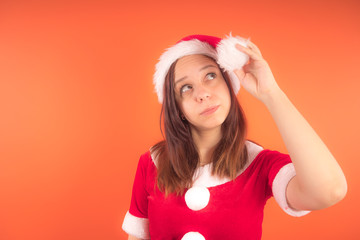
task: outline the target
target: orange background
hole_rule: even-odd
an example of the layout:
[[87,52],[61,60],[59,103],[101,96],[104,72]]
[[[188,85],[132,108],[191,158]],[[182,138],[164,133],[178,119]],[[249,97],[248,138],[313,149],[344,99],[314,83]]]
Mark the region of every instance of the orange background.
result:
[[[360,186],[358,143],[360,115],[360,75],[359,71],[360,41],[360,4],[357,0],[297,1],[192,1],[188,0],[156,2],[152,1],[38,1],[2,1],[0,5],[0,240],[126,239],[127,235],[121,229],[123,218],[130,204],[131,189],[139,156],[160,139],[159,121],[160,105],[153,90],[152,79],[155,64],[162,51],[184,36],[197,33],[223,37],[232,31],[233,35],[248,37],[258,45],[269,64],[280,86],[321,137],[337,159],[347,177],[349,189],[345,199],[333,207],[312,213],[302,218],[294,218],[284,214],[272,198],[266,206],[262,239],[360,239],[360,232],[358,224],[360,195],[358,190]],[[264,106],[242,89],[238,97],[245,110],[249,124],[249,137],[267,148],[287,152],[270,114]]]

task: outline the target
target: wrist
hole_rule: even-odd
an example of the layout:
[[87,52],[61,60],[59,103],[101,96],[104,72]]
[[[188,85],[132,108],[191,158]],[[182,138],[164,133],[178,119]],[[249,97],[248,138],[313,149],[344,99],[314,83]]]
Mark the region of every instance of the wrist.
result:
[[286,97],[285,93],[279,88],[281,87],[276,86],[271,90],[266,93],[268,94],[263,95],[261,99],[261,101],[265,104],[267,108],[269,108],[273,106],[282,101],[283,101],[283,98]]

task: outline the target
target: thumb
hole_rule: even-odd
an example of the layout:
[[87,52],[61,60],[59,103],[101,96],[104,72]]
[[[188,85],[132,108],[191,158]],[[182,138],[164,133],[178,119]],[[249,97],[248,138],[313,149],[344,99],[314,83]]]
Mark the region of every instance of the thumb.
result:
[[243,84],[243,81],[245,77],[245,73],[243,69],[242,68],[240,69],[236,69],[233,71],[238,78],[240,82],[240,84]]
[[245,73],[243,69],[242,68],[240,69],[236,69],[233,71],[237,76],[240,80],[244,78],[245,77]]
[[249,64],[247,64],[242,67],[244,68],[242,68],[244,72],[250,72],[251,68],[251,65]]

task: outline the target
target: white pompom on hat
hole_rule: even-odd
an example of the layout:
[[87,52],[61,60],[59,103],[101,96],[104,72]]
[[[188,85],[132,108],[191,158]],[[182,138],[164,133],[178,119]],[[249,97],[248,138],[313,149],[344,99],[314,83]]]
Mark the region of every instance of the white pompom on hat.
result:
[[236,49],[235,46],[237,43],[246,47],[250,39],[245,39],[238,36],[234,37],[230,35],[222,39],[217,37],[204,35],[191,35],[182,39],[173,46],[166,49],[164,53],[160,56],[159,61],[156,65],[156,68],[153,80],[155,86],[155,90],[158,96],[158,101],[163,104],[163,89],[165,81],[165,78],[172,64],[178,59],[187,55],[202,54],[213,58],[229,75],[234,92],[237,94],[240,88],[240,82],[233,70],[242,68],[247,63],[249,59],[248,55]]

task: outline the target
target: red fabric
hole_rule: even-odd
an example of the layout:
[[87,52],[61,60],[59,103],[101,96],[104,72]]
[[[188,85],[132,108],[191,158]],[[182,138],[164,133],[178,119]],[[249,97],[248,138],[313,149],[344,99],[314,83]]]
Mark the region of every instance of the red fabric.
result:
[[214,36],[202,35],[190,35],[183,38],[179,41],[177,43],[181,42],[182,41],[188,41],[193,39],[197,39],[203,42],[207,42],[209,44],[213,47],[216,48],[217,45],[221,40],[222,39]]
[[235,180],[216,186],[208,188],[210,192],[210,200],[208,205],[203,209],[199,211],[194,211],[188,208],[185,201],[184,196],[178,197],[171,195],[166,199],[156,186],[155,192],[154,188],[156,173],[156,168],[148,151],[140,157],[133,188],[131,204],[129,213],[136,217],[149,218],[149,231],[152,240],[161,239],[181,239],[183,235],[191,231],[201,233],[207,240],[214,239],[261,239],[262,230],[263,212],[266,201],[272,196],[272,183],[277,173],[283,166],[291,162],[289,156],[275,151],[263,150],[258,155],[244,172],[238,176]]

